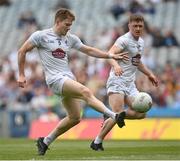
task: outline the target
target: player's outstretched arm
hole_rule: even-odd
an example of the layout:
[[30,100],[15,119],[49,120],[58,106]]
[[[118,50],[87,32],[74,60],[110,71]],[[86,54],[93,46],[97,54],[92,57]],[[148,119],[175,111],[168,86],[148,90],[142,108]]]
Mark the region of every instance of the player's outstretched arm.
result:
[[148,67],[147,67],[140,61],[137,67],[138,67],[138,70],[145,74],[147,76],[154,86],[158,86],[159,83],[157,78],[152,72],[149,68],[148,70]]
[[24,88],[26,83],[25,74],[24,72],[25,64],[26,53],[34,48],[34,45],[32,44],[28,41],[26,41],[18,51],[18,62],[19,76],[17,81],[19,86],[20,87]]
[[122,53],[116,53],[118,54],[112,53],[110,53],[104,52],[96,48],[85,45],[83,45],[79,50],[84,53],[90,56],[100,58],[110,59],[121,60],[126,59],[127,55],[127,54],[126,52]]

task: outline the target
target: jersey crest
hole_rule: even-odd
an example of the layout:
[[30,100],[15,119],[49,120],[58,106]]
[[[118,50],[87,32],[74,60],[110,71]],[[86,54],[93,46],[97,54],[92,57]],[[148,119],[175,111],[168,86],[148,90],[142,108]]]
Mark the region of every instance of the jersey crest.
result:
[[56,58],[60,59],[64,58],[66,54],[65,51],[60,48],[55,49],[57,50],[52,51],[52,56]]

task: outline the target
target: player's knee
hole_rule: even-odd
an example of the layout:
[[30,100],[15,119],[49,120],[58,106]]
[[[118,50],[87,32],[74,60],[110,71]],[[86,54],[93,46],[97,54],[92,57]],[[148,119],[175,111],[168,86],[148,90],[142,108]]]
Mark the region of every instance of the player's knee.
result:
[[71,124],[76,125],[80,123],[81,119],[80,117],[71,117],[70,119],[69,117]]
[[83,87],[82,92],[83,97],[86,101],[93,96],[92,92],[90,91],[91,90],[86,87]]

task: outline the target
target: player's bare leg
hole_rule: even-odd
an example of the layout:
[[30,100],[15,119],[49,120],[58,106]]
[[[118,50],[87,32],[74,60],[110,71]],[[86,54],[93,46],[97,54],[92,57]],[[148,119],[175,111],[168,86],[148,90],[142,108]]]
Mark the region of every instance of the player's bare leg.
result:
[[[108,118],[108,119],[104,121],[103,125],[100,132],[96,138],[91,144],[91,147],[92,149],[97,151],[98,150],[104,150],[103,146],[102,145],[102,141],[103,141],[105,137],[114,126],[116,124],[115,121],[110,118]],[[109,95],[109,103],[112,108],[113,111],[117,113],[119,113],[123,111],[124,101],[124,94],[113,94],[113,93]]]
[[44,138],[40,138],[38,139],[39,143],[39,149],[38,151],[39,155],[44,155],[49,145],[59,136],[67,131],[71,128],[76,125],[80,122],[80,104],[79,100],[73,98],[67,97],[65,97],[62,101],[63,105],[67,112],[67,116],[59,122],[59,123],[54,129],[48,136]]
[[[125,117],[127,119],[141,119],[145,118],[146,113],[140,113],[135,111],[131,109],[132,101],[134,99],[126,99],[127,98],[120,94],[113,94],[109,96],[109,102],[113,110],[113,111],[118,113],[123,111],[124,101],[125,100],[125,103],[130,107],[126,110],[124,118]],[[103,145],[102,143],[105,137],[115,125],[116,124],[115,121],[110,118],[109,118],[104,121],[104,122],[101,130],[99,134],[91,144],[90,147],[94,150],[98,151],[99,150],[104,150]]]
[[78,82],[77,82],[73,80],[68,79],[64,84],[63,89],[63,94],[66,96],[77,98],[84,100],[89,105],[97,111],[98,111],[110,117],[117,122],[118,126],[121,126],[121,121],[119,115],[118,115],[114,112],[113,112],[106,107],[100,100],[98,100],[88,88]]
[[60,122],[54,130],[47,136],[47,140],[45,139],[46,144],[48,145],[53,141],[59,136],[70,129],[71,128],[76,125],[80,122],[80,104],[79,100],[72,98],[67,97],[65,98],[64,98],[62,102],[67,112],[67,116],[63,119]]
[[[141,119],[145,118],[145,113],[140,113],[135,111],[131,109],[133,98],[131,97],[126,97],[122,94],[113,94],[109,95],[109,103],[112,108],[113,111],[118,113],[123,111],[124,103],[126,103],[129,107],[126,111],[125,119]],[[110,117],[109,119],[105,120],[103,124],[102,128],[100,132],[96,138],[91,144],[91,148],[94,150],[99,150],[104,149],[102,145],[102,143],[105,137],[110,131],[114,126],[115,124],[114,119],[113,121]]]
[[57,126],[48,136],[43,139],[43,138],[39,138],[37,142],[38,143],[38,147],[39,155],[44,155],[47,149],[46,145],[47,146],[49,146],[57,137],[65,132],[80,122],[80,106],[76,99],[74,98],[78,98],[86,101],[88,105],[89,105],[95,109],[96,110],[110,117],[118,123],[119,120],[119,126],[123,125],[122,119],[120,114],[117,114],[108,109],[103,103],[96,98],[88,88],[77,82],[73,80],[67,79],[69,80],[66,80],[63,86],[63,94],[64,98],[63,102],[64,106],[66,109],[68,114]]

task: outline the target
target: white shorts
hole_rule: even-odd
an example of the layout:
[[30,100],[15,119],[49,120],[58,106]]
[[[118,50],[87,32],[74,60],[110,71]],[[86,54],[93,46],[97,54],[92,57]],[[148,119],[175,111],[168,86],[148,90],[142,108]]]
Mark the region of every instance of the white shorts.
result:
[[139,91],[138,91],[134,82],[128,82],[124,80],[114,79],[108,79],[106,87],[107,87],[107,94],[112,93],[118,93],[123,94],[127,96],[133,97],[139,93]]
[[48,85],[48,87],[52,90],[54,94],[58,95],[62,95],[64,82],[68,79],[76,80],[76,77],[75,79],[74,75],[67,73],[69,74],[66,74],[58,75],[58,79],[54,82]]

